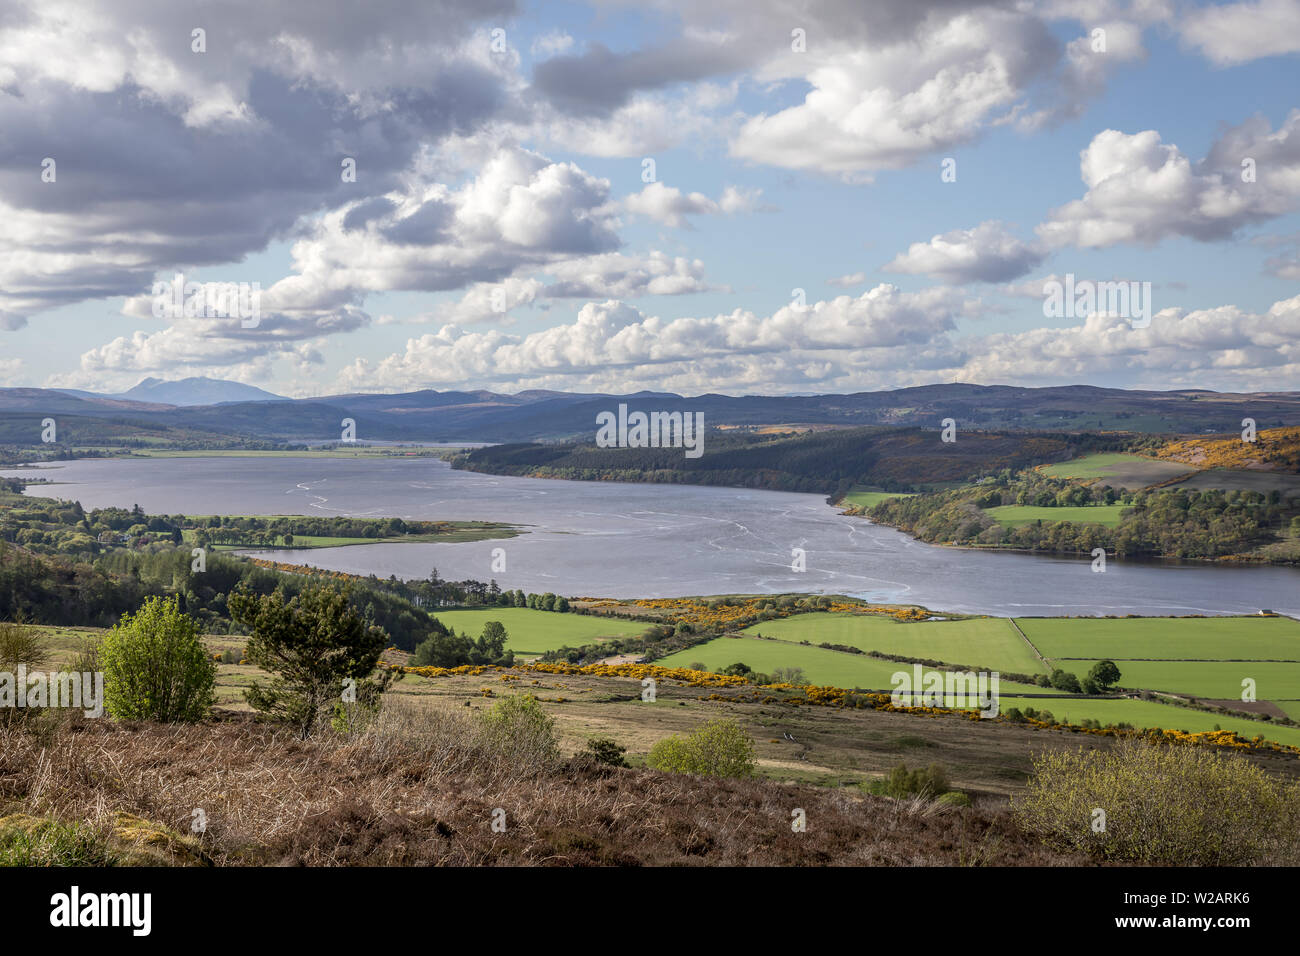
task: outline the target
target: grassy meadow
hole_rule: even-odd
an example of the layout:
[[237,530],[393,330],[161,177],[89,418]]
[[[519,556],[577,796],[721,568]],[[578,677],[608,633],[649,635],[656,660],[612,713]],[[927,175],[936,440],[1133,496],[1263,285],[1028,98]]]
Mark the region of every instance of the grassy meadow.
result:
[[[812,684],[886,691],[893,689],[892,676],[899,671],[911,672],[911,665],[867,656],[784,641],[746,636],[718,638],[655,661],[659,665],[667,667],[688,667],[693,663],[702,663],[708,671],[719,671],[740,661],[759,673],[769,673],[778,668],[799,667]],[[1038,687],[1002,680],[1001,693],[1032,693],[1041,691]]]
[[[1243,679],[1255,680],[1255,696],[1260,700],[1300,699],[1300,662],[1218,661],[1195,661],[1161,660],[1157,661],[1128,661],[1116,662],[1122,674],[1121,686],[1183,693],[1202,698],[1240,700],[1243,690]],[[1082,677],[1096,662],[1088,660],[1059,661],[1060,667]]]
[[1195,467],[1184,463],[1162,460],[1126,453],[1094,453],[1070,461],[1040,467],[1040,472],[1048,477],[1081,480],[1098,479],[1115,487],[1138,489],[1196,471]]
[[839,644],[870,651],[951,662],[994,670],[1028,673],[1043,672],[1043,666],[1009,620],[998,618],[976,618],[947,621],[899,622],[886,616],[835,612],[816,612],[767,622],[744,629],[745,634],[776,638],[783,641]]
[[1125,659],[1198,660],[1259,660],[1300,661],[1300,623],[1289,617],[1244,617],[1156,618],[1017,618],[1016,623],[1044,657],[1051,659],[1089,659],[1108,658],[1118,662]]
[[873,507],[883,501],[895,498],[912,497],[913,495],[909,493],[888,492],[859,490],[855,489],[846,494],[839,503],[844,507],[855,506],[865,510]]
[[1040,521],[1046,524],[1063,521],[1082,524],[1093,523],[1108,527],[1117,527],[1126,505],[1057,506],[1003,505],[988,509],[984,512],[1005,528],[1013,528]]
[[536,655],[565,646],[574,647],[597,642],[610,637],[634,636],[643,632],[650,626],[647,622],[572,613],[558,613],[526,608],[491,608],[485,609],[436,611],[435,616],[448,628],[477,637],[487,621],[499,621],[506,629],[508,637],[506,647],[517,654]]
[[[907,665],[816,646],[827,643],[974,668],[1037,674],[1059,667],[1082,678],[1098,659],[1114,660],[1122,673],[1120,687],[1216,701],[1240,701],[1245,676],[1256,681],[1257,709],[1294,718],[1300,711],[1300,623],[1285,617],[1150,618],[979,618],[902,623],[883,616],[821,611],[766,622],[655,661],[665,666],[703,665],[717,671],[739,662],[766,674],[779,667],[800,667],[811,683],[888,690],[892,674]],[[1030,706],[1051,711],[1057,718],[1201,731],[1219,728],[1300,745],[1300,729],[1139,699],[1098,699],[1002,680],[1003,708]],[[1046,658],[1046,665],[1034,654],[1034,647]]]

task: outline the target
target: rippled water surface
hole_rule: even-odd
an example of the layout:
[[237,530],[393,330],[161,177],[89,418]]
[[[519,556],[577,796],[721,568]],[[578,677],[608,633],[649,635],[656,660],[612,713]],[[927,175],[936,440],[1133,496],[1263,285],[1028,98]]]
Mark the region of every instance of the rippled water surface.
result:
[[[858,518],[843,517],[820,496],[712,487],[533,480],[455,471],[439,460],[286,459],[189,458],[72,461],[42,470],[4,473],[40,475],[61,483],[32,493],[79,499],[86,508],[139,504],[151,513],[306,514],[501,521],[529,526],[529,533],[509,540],[451,544],[383,544],[314,550],[259,552],[261,556],[355,573],[424,578],[435,566],[444,579],[496,579],[502,587],[580,595],[663,597],[700,594],[802,591],[842,593],[881,601],[904,601],[952,611],[1004,614],[1170,614],[1252,612],[1264,607],[1300,617],[1300,569],[1109,562],[1106,573],[1093,573],[1089,559],[1060,559],[934,547]],[[506,572],[491,572],[492,548],[506,548]],[[806,550],[807,572],[791,571],[793,547]]]

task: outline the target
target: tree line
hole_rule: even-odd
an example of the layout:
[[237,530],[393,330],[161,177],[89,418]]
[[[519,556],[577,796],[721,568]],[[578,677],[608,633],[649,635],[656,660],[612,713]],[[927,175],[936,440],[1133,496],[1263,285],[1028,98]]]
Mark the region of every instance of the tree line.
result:
[[[1133,492],[1045,477],[1031,470],[1010,481],[999,481],[950,491],[882,501],[867,512],[873,520],[896,527],[926,542],[1008,548],[1059,553],[1089,553],[1097,547],[1122,557],[1152,557],[1206,559],[1246,553],[1287,533],[1300,533],[1300,509],[1277,491],[1162,489]],[[1048,508],[1096,505],[1117,504],[1125,506],[1115,528],[1089,522],[1038,518],[1016,527],[1005,528],[986,511],[1002,505],[1033,505]]]

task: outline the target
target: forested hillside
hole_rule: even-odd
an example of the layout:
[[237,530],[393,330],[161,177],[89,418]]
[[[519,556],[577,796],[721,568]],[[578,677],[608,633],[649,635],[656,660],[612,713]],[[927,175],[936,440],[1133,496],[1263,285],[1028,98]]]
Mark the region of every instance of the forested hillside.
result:
[[707,432],[702,457],[688,460],[680,448],[601,448],[588,444],[515,444],[476,449],[453,460],[454,467],[497,474],[587,480],[613,480],[734,486],[838,495],[857,485],[870,484],[890,490],[912,490],[926,484],[966,480],[970,477],[1067,459],[1082,451],[1120,445],[1117,437],[961,431],[957,442],[943,442],[939,430],[861,428],[832,430],[777,437],[747,433]]

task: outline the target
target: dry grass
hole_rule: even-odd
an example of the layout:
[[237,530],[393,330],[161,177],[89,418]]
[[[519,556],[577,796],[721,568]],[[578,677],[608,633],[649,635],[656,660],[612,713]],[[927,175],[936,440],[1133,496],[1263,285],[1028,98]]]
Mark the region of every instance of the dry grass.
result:
[[[488,746],[469,713],[395,703],[367,730],[350,739],[328,735],[302,742],[291,732],[248,720],[229,720],[190,726],[71,721],[41,735],[17,729],[0,731],[0,813],[25,812],[105,829],[122,811],[187,834],[196,808],[207,816],[202,848],[216,864],[399,865],[1044,865],[1081,863],[1083,856],[1046,849],[1024,835],[1003,811],[947,808],[925,800],[894,801],[845,790],[785,785],[769,781],[708,779],[594,765],[578,758],[550,767]],[[794,833],[790,825],[795,807],[807,811],[807,833]],[[506,831],[492,831],[493,810],[506,811]]]

